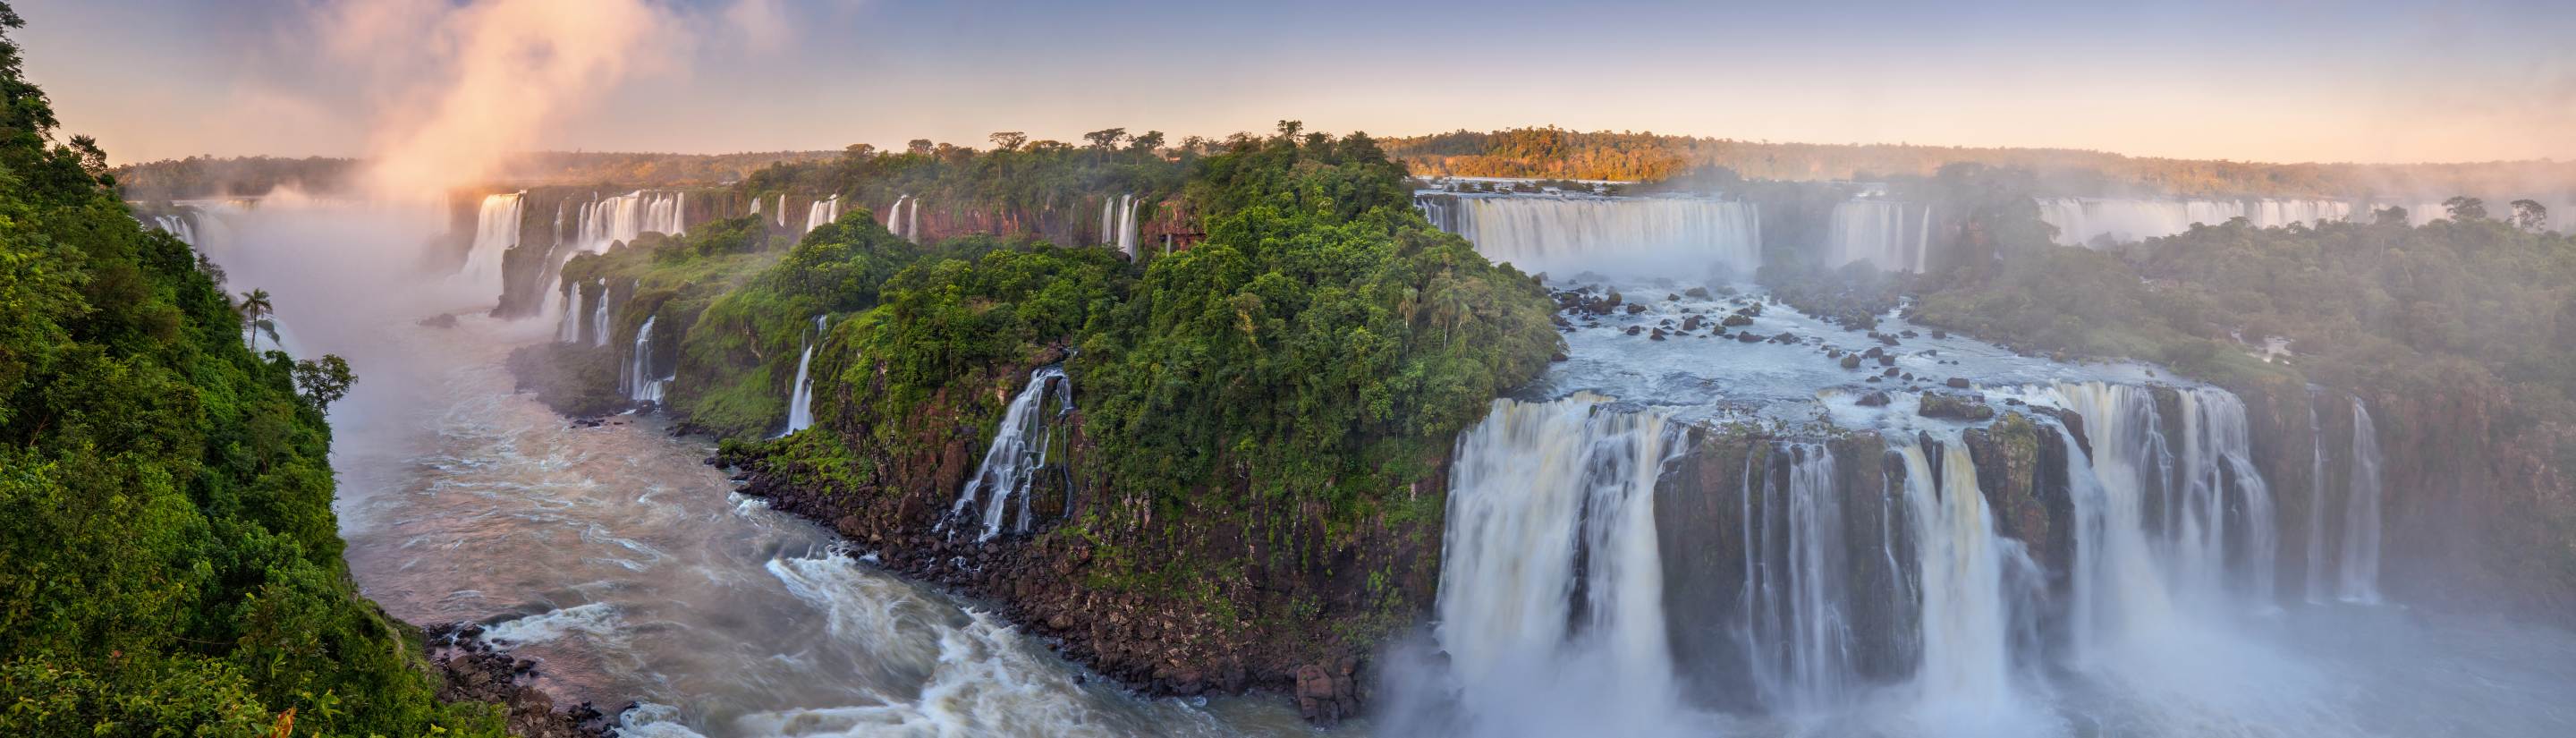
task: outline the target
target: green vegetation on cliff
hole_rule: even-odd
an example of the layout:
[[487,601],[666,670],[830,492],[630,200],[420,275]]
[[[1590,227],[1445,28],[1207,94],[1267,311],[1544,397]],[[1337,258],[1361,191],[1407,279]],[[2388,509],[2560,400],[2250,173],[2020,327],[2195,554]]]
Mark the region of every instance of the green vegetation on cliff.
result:
[[[325,406],[338,389],[314,384],[298,395],[298,365],[280,352],[255,355],[244,346],[244,319],[186,243],[139,227],[115,196],[99,150],[86,136],[54,141],[55,121],[42,92],[21,78],[17,48],[0,37],[0,306],[0,537],[0,734],[265,736],[290,721],[296,735],[498,734],[499,716],[487,708],[442,706],[408,631],[358,594],[342,560],[333,511]],[[0,3],[0,28],[18,28],[19,18]]]

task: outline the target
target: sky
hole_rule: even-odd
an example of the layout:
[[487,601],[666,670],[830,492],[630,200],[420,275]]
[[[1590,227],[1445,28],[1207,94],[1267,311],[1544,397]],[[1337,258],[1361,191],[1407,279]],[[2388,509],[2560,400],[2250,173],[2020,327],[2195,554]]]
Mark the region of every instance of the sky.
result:
[[408,150],[426,167],[473,148],[710,153],[898,145],[914,137],[979,146],[996,130],[1064,140],[1107,127],[1217,136],[1298,118],[1311,129],[1393,135],[1545,125],[1777,141],[2063,147],[2141,155],[2262,161],[2469,161],[2576,157],[2576,11],[2559,1],[2331,2],[2320,0],[2088,3],[1671,2],[1236,2],[924,0],[9,0],[26,19],[27,73],[50,94],[67,131],[96,135],[117,163],[203,155],[379,155]]

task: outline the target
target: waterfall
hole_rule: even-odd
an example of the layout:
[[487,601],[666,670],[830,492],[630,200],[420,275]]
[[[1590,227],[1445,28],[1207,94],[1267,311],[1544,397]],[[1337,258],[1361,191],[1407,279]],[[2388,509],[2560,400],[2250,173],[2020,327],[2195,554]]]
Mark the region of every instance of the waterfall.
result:
[[1137,201],[1133,195],[1121,195],[1117,245],[1119,251],[1132,259],[1137,256],[1137,242],[1139,231],[1136,209]]
[[2380,601],[2378,582],[2380,566],[2382,481],[2380,452],[2372,420],[2360,398],[2354,397],[2352,401],[2353,422],[2352,457],[2346,502],[2345,528],[2340,566],[2338,597],[2346,603],[2374,604]]
[[2311,489],[2308,506],[2305,589],[2307,601],[2312,604],[2322,604],[2328,593],[2326,578],[2325,516],[2326,466],[2322,442],[2323,432],[2316,406],[2316,397],[2312,394],[2308,401],[2312,446]]
[[610,327],[610,292],[606,278],[602,277],[598,281],[600,295],[591,317],[591,326],[592,346],[597,347],[604,347],[608,345],[611,333]]
[[627,194],[598,199],[581,207],[575,244],[580,251],[603,254],[612,243],[631,242],[647,231],[676,236],[684,234],[685,193],[638,190]]
[[[2251,438],[2242,401],[2225,391],[2207,387],[2172,390],[2180,427],[2163,418],[2154,389],[2091,382],[2056,386],[2065,406],[2082,417],[2092,445],[2091,465],[2098,494],[2079,484],[2076,491],[2100,501],[2078,529],[2079,565],[2075,581],[2083,603],[2090,603],[2103,618],[2162,619],[2169,598],[2221,609],[2245,600],[2258,610],[2271,608],[2278,537],[2269,489],[2251,461]],[[2098,629],[2110,639],[2136,625],[2104,621]],[[2142,576],[2142,558],[2161,568],[2155,577]]]
[[2351,202],[2312,199],[2300,200],[2162,200],[2087,198],[2037,198],[2041,219],[2058,228],[2057,242],[2062,245],[2095,246],[2098,239],[2120,244],[2182,233],[2195,224],[2220,225],[2235,217],[2246,217],[2254,227],[2270,228],[2322,220],[2347,220],[2355,213]]
[[840,213],[840,202],[837,194],[814,202],[809,208],[808,217],[803,231],[809,233],[824,225],[837,221]]
[[906,225],[905,239],[914,243],[919,243],[922,238],[920,219],[920,201],[916,198],[912,198],[910,204],[908,221]]
[[563,307],[557,333],[558,341],[564,343],[576,343],[580,342],[583,321],[588,316],[584,313],[581,292],[578,284],[566,280],[561,285]]
[[1853,200],[1836,204],[1834,208],[1822,266],[1834,270],[1855,261],[1864,261],[1881,270],[1921,273],[1926,271],[1929,259],[1930,206],[1914,207],[1905,203],[1879,200]]
[[[1819,445],[1795,445],[1782,451],[1791,461],[1785,490],[1772,490],[1767,473],[1758,481],[1750,477],[1751,458],[1741,491],[1744,562],[1743,620],[1739,629],[1759,697],[1776,713],[1814,714],[1842,704],[1856,678],[1853,582],[1842,496],[1836,486],[1835,461],[1827,448]],[[1894,571],[1892,549],[1883,549]]]
[[152,225],[176,237],[192,246],[200,245],[186,213],[154,216]]
[[[918,209],[919,205],[918,200],[911,195],[906,194],[898,197],[896,201],[888,207],[886,216],[883,221],[884,226],[895,235],[908,241],[918,242]],[[906,223],[906,203],[911,204],[910,213],[910,224]]]
[[1459,199],[1458,228],[1488,259],[1512,263],[1525,271],[1570,274],[1585,271],[1671,277],[1701,277],[1708,271],[1721,270],[1731,277],[1748,278],[1761,265],[1759,212],[1748,203],[1686,198],[1471,197]]
[[642,324],[632,345],[629,362],[622,376],[621,388],[627,392],[630,400],[639,403],[659,403],[671,377],[656,375],[653,371],[653,328],[657,316],[648,315],[647,320]]
[[2019,541],[1998,536],[1968,448],[1958,437],[1939,440],[1940,463],[1936,472],[1925,439],[1894,444],[1907,472],[1904,493],[1912,522],[1921,587],[1921,664],[1913,682],[1920,693],[1918,707],[1926,724],[1962,728],[1931,733],[1988,732],[1989,727],[2027,719],[2012,659],[2015,643],[2036,641],[2028,634],[2035,625],[2034,613],[2020,612],[2016,604],[2030,602],[2040,576]]
[[[1028,385],[1012,400],[974,477],[968,481],[950,515],[960,519],[989,492],[990,500],[982,500],[980,543],[1005,532],[1026,532],[1032,521],[1029,499],[1038,478],[1066,440],[1060,437],[1064,422],[1074,409],[1070,380],[1059,365],[1050,365],[1033,370]],[[1017,523],[1008,521],[1016,499]]]
[[1601,406],[1598,396],[1582,395],[1541,404],[1496,399],[1486,419],[1459,438],[1451,475],[1435,638],[1450,657],[1464,712],[1477,722],[1462,733],[1545,735],[1592,729],[1607,734],[1637,734],[1671,715],[1677,696],[1664,616],[1662,565],[1654,523],[1654,487],[1668,459],[1673,432],[1658,414],[1617,412]]
[[789,405],[789,413],[785,432],[790,434],[812,426],[812,381],[809,371],[811,359],[824,338],[828,315],[817,315],[814,320],[814,334],[807,340],[800,357]]
[[786,193],[782,192],[777,195],[777,205],[773,210],[776,220],[777,226],[784,228],[788,225],[787,218]]
[[1117,240],[1116,222],[1115,215],[1117,206],[1115,202],[1104,196],[1100,230],[1100,243],[1105,246],[1114,246]]
[[472,287],[492,286],[496,288],[502,285],[505,253],[518,244],[521,211],[525,193],[488,195],[481,204],[477,221],[477,228],[466,261],[454,278],[460,284]]

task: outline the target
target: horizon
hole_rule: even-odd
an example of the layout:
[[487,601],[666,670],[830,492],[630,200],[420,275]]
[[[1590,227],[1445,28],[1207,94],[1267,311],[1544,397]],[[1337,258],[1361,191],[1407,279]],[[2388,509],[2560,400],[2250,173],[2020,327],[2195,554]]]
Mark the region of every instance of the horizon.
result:
[[[2495,0],[2447,10],[2377,2],[2331,8],[2305,1],[2125,10],[2015,3],[1976,9],[1865,7],[1712,10],[1646,1],[1574,9],[1516,2],[1478,8],[1333,6],[1311,9],[1200,9],[1159,1],[1074,9],[1002,1],[945,5],[844,0],[566,0],[419,0],[154,4],[144,0],[22,1],[30,78],[50,88],[67,130],[97,136],[118,165],[199,156],[364,157],[414,144],[489,150],[685,154],[839,150],[856,142],[895,149],[914,137],[977,146],[995,130],[1072,142],[1080,133],[1151,118],[1173,137],[1267,131],[1276,119],[1388,137],[1551,126],[1580,131],[1644,131],[1746,142],[2071,150],[2143,158],[2279,164],[2456,164],[2576,159],[2575,58],[2555,43],[2576,34],[2576,19],[2533,1]],[[68,50],[101,38],[124,39],[127,53],[85,56]]]

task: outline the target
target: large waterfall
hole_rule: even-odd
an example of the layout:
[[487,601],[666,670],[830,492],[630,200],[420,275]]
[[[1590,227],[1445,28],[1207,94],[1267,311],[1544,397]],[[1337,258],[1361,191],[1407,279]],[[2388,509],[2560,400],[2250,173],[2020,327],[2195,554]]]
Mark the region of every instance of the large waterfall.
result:
[[522,206],[525,196],[524,192],[488,195],[482,202],[478,214],[476,231],[466,260],[455,278],[462,284],[479,287],[491,287],[497,291],[503,285],[503,266],[506,252],[518,244]]
[[1906,471],[1905,497],[1914,525],[1921,614],[1921,661],[1913,684],[1920,691],[1917,720],[1935,733],[1976,733],[2027,721],[2014,661],[2016,645],[2035,643],[2036,612],[2031,612],[2040,573],[2019,542],[1999,536],[1978,478],[1976,464],[1963,441],[1954,437],[1940,441],[1937,471],[1923,441],[1897,443]]
[[1921,273],[1928,269],[1932,213],[1929,206],[1914,206],[1900,202],[1865,199],[1839,203],[1834,207],[1822,266],[1835,269],[1855,261],[1865,262],[1881,270]]
[[1460,437],[1451,477],[1438,604],[1437,641],[1451,657],[1468,725],[1457,726],[1462,734],[1568,735],[1589,733],[1615,735],[1670,730],[1676,693],[1664,619],[1662,558],[1655,533],[1653,491],[1668,456],[1672,432],[1661,415],[1613,411],[1591,395],[1543,403],[1496,400],[1485,422]]
[[810,375],[810,364],[815,352],[824,339],[828,316],[819,314],[814,320],[814,333],[807,340],[800,356],[789,405],[789,412],[785,433],[794,433],[811,426],[813,422],[812,413],[813,381]]
[[1567,275],[1585,272],[1702,279],[1714,272],[1728,279],[1747,279],[1761,264],[1759,215],[1750,203],[1694,198],[1607,198],[1582,196],[1458,197],[1452,226],[1490,260],[1512,263],[1525,271]]
[[1101,231],[1103,244],[1115,248],[1132,259],[1136,256],[1136,252],[1139,229],[1137,218],[1137,199],[1132,195],[1122,195],[1114,201],[1104,198]]
[[2352,401],[2353,428],[2351,465],[2346,500],[2345,526],[2339,577],[2338,597],[2346,602],[2373,604],[2380,600],[2378,582],[2380,567],[2381,518],[2381,458],[2374,425],[2363,402],[2356,396]]
[[580,250],[595,253],[605,252],[612,243],[631,242],[645,232],[656,232],[676,236],[685,233],[685,192],[639,190],[623,195],[604,197],[580,206],[576,220],[577,231],[572,243]]
[[2063,245],[2092,246],[2103,242],[2126,243],[2186,232],[2193,224],[2219,225],[2238,217],[2246,217],[2254,227],[2277,227],[2297,223],[2347,220],[2355,214],[2351,202],[2315,199],[2295,200],[2212,200],[2198,199],[2174,200],[2093,198],[2038,198],[2037,203],[2042,220],[2058,229],[2057,242]]
[[810,207],[803,231],[809,233],[823,225],[837,221],[840,214],[840,202],[838,194],[815,201]]
[[1028,383],[1009,405],[973,478],[967,482],[952,510],[951,520],[966,520],[980,501],[978,542],[1006,533],[1026,532],[1034,521],[1031,499],[1042,476],[1050,472],[1050,463],[1061,464],[1068,418],[1074,409],[1070,380],[1059,365],[1049,365],[1033,371]]

